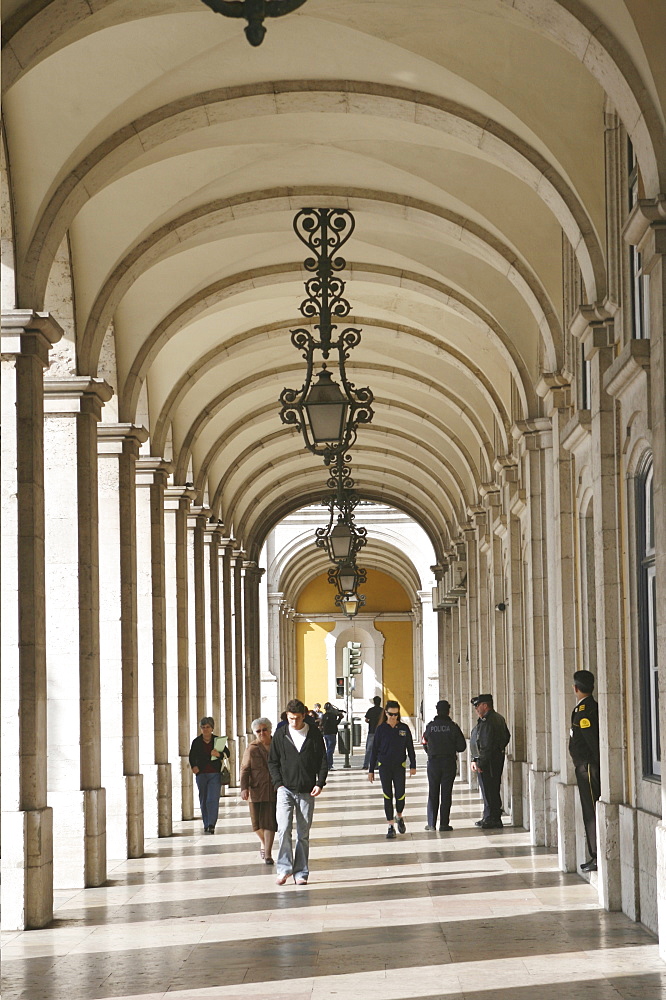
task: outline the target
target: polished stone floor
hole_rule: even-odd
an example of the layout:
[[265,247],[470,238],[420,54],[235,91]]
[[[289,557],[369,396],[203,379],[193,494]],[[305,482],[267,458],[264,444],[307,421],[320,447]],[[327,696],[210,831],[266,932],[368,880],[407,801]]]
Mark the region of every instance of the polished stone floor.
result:
[[363,772],[336,769],[316,807],[312,833],[311,880],[306,888],[275,885],[275,870],[260,863],[245,806],[232,792],[222,803],[218,835],[202,836],[199,822],[180,823],[174,838],[150,842],[146,858],[109,864],[109,882],[101,888],[57,893],[56,919],[47,930],[3,934],[3,1000],[87,1000],[110,997],[137,1000],[247,1000],[257,998],[307,1000],[375,998],[379,1000],[565,1000],[655,1000],[666,995],[666,967],[659,961],[655,939],[621,914],[600,910],[594,889],[576,875],[560,873],[551,850],[531,848],[524,830],[479,831],[472,824],[479,814],[478,797],[462,784],[456,787],[451,833],[425,833],[425,776],[423,767],[407,784],[407,834],[386,842],[380,787],[371,788]]

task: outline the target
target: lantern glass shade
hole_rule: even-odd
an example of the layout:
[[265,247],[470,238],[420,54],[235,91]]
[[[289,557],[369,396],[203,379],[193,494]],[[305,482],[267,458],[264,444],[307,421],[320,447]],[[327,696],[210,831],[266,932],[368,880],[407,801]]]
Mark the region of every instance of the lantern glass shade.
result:
[[346,594],[354,591],[356,583],[356,570],[354,564],[345,564],[340,567],[339,574],[339,581],[342,592]]
[[352,541],[352,534],[349,525],[342,521],[338,521],[336,525],[332,530],[330,536],[330,542],[333,558],[337,561],[347,561],[350,557]]
[[342,441],[346,424],[348,401],[342,392],[339,385],[333,381],[329,371],[325,368],[317,374],[317,380],[312,386],[303,404],[310,426],[313,441],[315,445],[334,443]]
[[351,617],[355,616],[357,614],[359,607],[359,603],[358,596],[354,593],[346,595],[343,601],[343,606],[345,614]]

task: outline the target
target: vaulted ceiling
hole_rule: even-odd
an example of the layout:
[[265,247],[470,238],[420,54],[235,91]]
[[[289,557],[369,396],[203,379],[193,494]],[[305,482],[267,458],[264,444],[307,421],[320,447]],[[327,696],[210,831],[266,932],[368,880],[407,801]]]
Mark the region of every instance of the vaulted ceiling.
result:
[[292,230],[293,215],[305,205],[351,208],[357,229],[345,248],[347,295],[363,337],[350,362],[352,382],[370,386],[376,398],[374,422],[359,432],[352,471],[360,494],[399,507],[420,521],[441,553],[482,483],[492,478],[494,458],[511,452],[511,425],[540,413],[535,387],[541,375],[563,368],[562,239],[574,248],[588,302],[605,300],[604,111],[608,100],[620,115],[638,153],[647,197],[664,190],[664,40],[649,20],[651,4],[634,0],[309,0],[296,12],[267,22],[267,37],[258,49],[248,46],[241,21],[219,17],[198,0],[6,1],[3,63],[5,156],[10,177],[15,279],[4,286],[19,307],[51,310],[67,330],[55,363],[74,374],[104,376],[117,393],[104,418],[148,425],[150,453],[173,459],[176,484],[191,479],[234,535],[255,551],[276,519],[325,493],[326,470],[279,421],[278,393],[303,381],[303,360],[290,343],[289,329],[300,324],[304,249]]

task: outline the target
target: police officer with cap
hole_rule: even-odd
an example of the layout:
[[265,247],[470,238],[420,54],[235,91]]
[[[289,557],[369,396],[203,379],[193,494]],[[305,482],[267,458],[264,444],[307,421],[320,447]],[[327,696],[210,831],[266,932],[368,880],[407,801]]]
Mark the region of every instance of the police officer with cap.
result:
[[450,703],[445,700],[439,700],[436,706],[436,718],[427,724],[422,739],[422,743],[428,755],[427,770],[429,789],[426,831],[433,832],[436,828],[438,812],[439,813],[439,831],[450,831],[454,829],[449,823],[453,784],[457,771],[457,753],[463,752],[466,747],[466,740],[459,727],[450,717]]
[[581,870],[585,872],[597,871],[596,802],[601,795],[598,705],[592,694],[595,681],[594,674],[587,670],[580,670],[573,674],[574,690],[577,700],[576,705],[572,712],[569,745],[569,752],[574,765],[582,811],[590,860],[580,865]]
[[470,748],[472,759],[472,768],[477,774],[484,805],[483,817],[475,825],[484,829],[498,829],[503,827],[501,816],[502,808],[500,789],[506,747],[511,738],[505,719],[494,710],[492,694],[481,694],[471,699],[471,703],[477,711],[478,721],[470,736]]

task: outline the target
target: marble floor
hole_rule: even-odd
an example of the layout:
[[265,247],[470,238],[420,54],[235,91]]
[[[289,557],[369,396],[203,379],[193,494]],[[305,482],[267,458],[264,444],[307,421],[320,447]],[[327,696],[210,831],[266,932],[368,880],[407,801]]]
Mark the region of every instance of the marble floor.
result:
[[655,939],[623,915],[600,910],[594,888],[576,875],[561,873],[551,850],[531,847],[523,830],[479,831],[472,824],[479,814],[478,797],[463,785],[456,786],[451,833],[425,833],[425,773],[420,767],[418,776],[408,781],[405,835],[386,842],[380,787],[370,787],[363,771],[336,769],[316,806],[311,841],[311,881],[307,887],[275,885],[275,869],[261,864],[245,806],[232,791],[222,802],[217,835],[203,837],[199,822],[180,823],[173,838],[149,842],[145,859],[110,863],[108,883],[102,888],[57,893],[55,920],[47,930],[3,934],[3,1000],[88,1000],[113,997],[140,1000],[247,1000],[262,997],[308,1000],[375,998],[379,1000],[609,1000],[666,998],[666,967],[659,961]]

